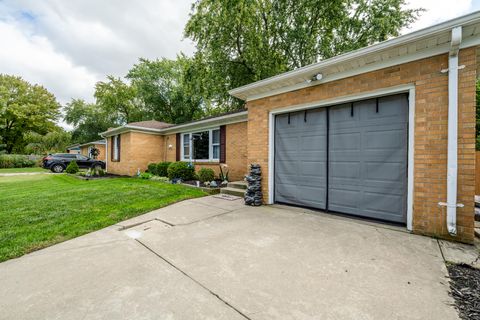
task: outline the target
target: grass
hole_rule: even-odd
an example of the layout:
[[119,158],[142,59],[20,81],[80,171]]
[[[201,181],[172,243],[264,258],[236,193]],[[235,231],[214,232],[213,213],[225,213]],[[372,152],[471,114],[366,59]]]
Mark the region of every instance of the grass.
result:
[[54,175],[39,175],[0,177],[0,262],[94,231],[181,200],[203,196],[206,194],[197,189],[154,181],[131,178],[121,178],[86,181],[62,174]]
[[19,173],[38,172],[49,172],[51,171],[38,167],[34,167],[30,168],[4,168],[0,169],[0,174],[5,173]]

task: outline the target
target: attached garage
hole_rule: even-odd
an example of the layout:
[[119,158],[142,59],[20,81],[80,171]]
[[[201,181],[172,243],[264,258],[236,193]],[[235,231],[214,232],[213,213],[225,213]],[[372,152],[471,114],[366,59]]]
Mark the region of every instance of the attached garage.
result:
[[300,111],[275,115],[275,158],[274,201],[378,219],[406,224],[407,202],[408,97],[407,93]]
[[475,96],[480,44],[480,13],[477,12],[424,29],[231,90],[230,94],[245,101],[248,109],[248,163],[259,163],[263,170],[262,183],[263,199],[266,204],[282,203],[404,224],[411,232],[472,243],[474,238],[475,114]]

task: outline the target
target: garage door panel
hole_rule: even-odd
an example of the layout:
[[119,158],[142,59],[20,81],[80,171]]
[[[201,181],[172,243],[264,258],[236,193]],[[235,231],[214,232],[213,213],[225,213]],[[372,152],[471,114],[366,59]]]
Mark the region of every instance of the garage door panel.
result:
[[[328,206],[331,210],[371,217],[397,222],[405,220],[406,196],[407,122],[408,117],[407,100],[405,94],[392,97],[378,99],[378,113],[376,99],[354,103],[354,115],[351,114],[351,107],[338,107],[332,108],[333,114],[340,114],[344,119],[350,110],[351,119],[345,119],[344,123],[339,120],[330,124],[329,177],[329,201]],[[353,141],[358,144],[354,150],[351,144],[344,142],[341,137],[346,137],[350,135],[357,137]],[[348,163],[356,164],[357,170],[348,170],[344,159],[348,159]],[[352,196],[355,191],[356,196]]]
[[[290,124],[288,124],[288,114],[281,115],[276,117],[275,136],[275,201],[325,209],[326,195],[326,161],[327,153],[326,145],[327,133],[325,109],[290,113]],[[280,122],[282,126],[276,126]]]

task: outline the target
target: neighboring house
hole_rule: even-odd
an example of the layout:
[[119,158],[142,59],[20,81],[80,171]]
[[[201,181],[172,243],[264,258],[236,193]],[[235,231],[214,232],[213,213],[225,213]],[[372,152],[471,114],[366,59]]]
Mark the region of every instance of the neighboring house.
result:
[[178,125],[174,125],[152,120],[132,123],[119,127],[110,129],[100,135],[107,139],[107,172],[124,175],[135,175],[138,170],[145,171],[149,163],[164,161],[186,161],[194,163],[197,170],[203,167],[212,168],[218,175],[220,163],[227,164],[229,169],[229,179],[234,180],[242,180],[247,170],[247,111],[240,111]]
[[97,157],[98,160],[106,161],[106,140],[98,140],[96,141],[89,142],[82,144],[79,145],[81,154],[92,158],[91,152],[93,148],[97,148],[99,151],[99,153]]
[[81,150],[80,151],[80,146],[79,144],[76,144],[69,146],[67,148],[66,147],[67,153],[74,154],[80,154]]
[[262,185],[265,204],[284,203],[403,224],[412,232],[471,243],[474,239],[475,145],[475,86],[480,50],[480,13],[477,12],[393,39],[232,90],[230,94],[246,102],[247,111],[240,112],[180,125],[151,122],[130,124],[102,133],[107,138],[108,172],[133,175],[138,169],[144,170],[149,162],[168,161],[195,161],[200,166],[216,167],[225,161],[231,169],[232,179],[241,179],[251,162],[260,164],[263,172]]

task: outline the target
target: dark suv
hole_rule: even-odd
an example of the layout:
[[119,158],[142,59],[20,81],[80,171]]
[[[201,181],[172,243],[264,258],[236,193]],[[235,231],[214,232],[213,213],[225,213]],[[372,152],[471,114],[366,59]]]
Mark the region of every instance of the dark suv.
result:
[[105,169],[105,162],[95,159],[90,158],[83,155],[78,154],[59,153],[53,154],[47,156],[42,159],[43,168],[48,169],[56,173],[60,173],[63,172],[71,161],[76,161],[80,169],[81,168],[92,168]]

